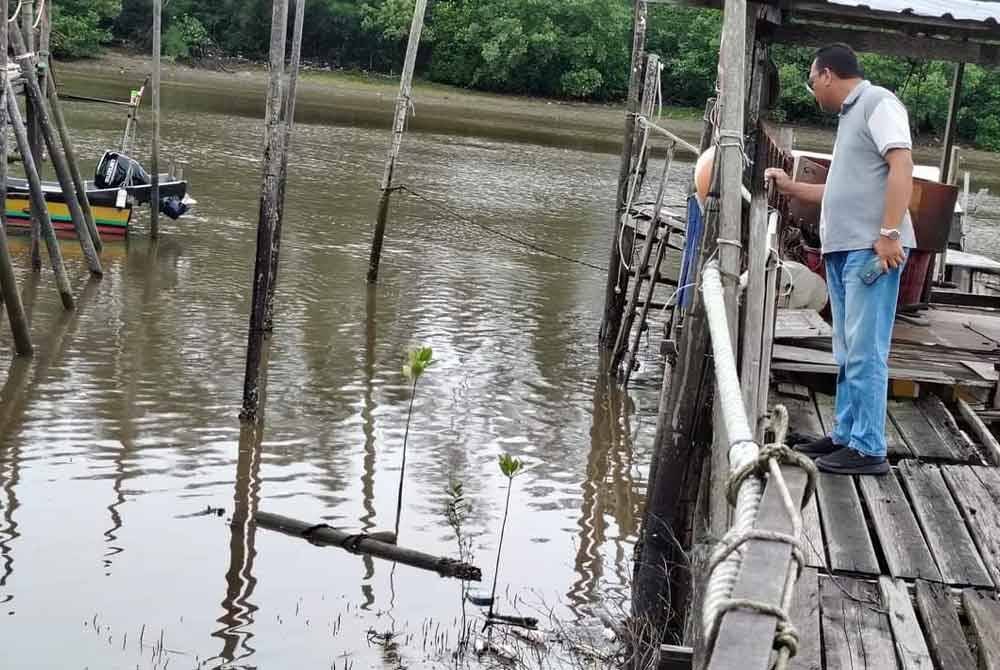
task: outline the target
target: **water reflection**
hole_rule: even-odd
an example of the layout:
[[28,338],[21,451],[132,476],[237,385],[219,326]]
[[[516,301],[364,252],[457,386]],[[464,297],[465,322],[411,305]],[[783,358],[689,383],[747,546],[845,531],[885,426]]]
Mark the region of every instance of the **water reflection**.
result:
[[[260,501],[260,463],[264,428],[262,419],[254,424],[245,424],[241,427],[234,497],[234,508],[230,526],[229,563],[226,575],[226,595],[222,603],[224,613],[217,621],[224,626],[212,635],[223,640],[223,648],[219,655],[227,664],[252,656],[256,650],[249,644],[254,635],[252,628],[255,612],[259,609],[251,600],[257,581],[253,571],[255,556],[256,525],[252,522]],[[265,407],[262,401],[261,410]]]
[[[376,450],[376,440],[374,412],[376,405],[374,398],[377,331],[377,287],[369,285],[366,289],[364,372],[364,397],[361,413],[364,438],[364,454],[362,466],[362,502],[364,513],[361,517],[361,533],[367,533],[374,529],[376,512],[374,502]],[[370,610],[374,605],[375,599],[372,579],[375,573],[374,561],[370,555],[364,554],[362,558],[365,570],[361,586],[362,598],[361,609]]]

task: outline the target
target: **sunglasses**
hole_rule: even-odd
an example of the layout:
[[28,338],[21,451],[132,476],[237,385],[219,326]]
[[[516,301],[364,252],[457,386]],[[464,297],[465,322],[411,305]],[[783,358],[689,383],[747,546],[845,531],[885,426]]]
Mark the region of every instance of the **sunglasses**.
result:
[[813,76],[810,76],[805,84],[805,86],[809,92],[811,94],[815,95],[814,85],[817,79],[822,76],[826,69],[825,69]]

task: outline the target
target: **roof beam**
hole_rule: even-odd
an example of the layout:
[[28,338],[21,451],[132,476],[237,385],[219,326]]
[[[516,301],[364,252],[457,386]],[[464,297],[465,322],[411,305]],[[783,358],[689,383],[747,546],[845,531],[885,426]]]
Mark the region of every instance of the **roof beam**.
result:
[[773,43],[782,43],[813,47],[818,47],[835,42],[843,42],[860,52],[867,52],[906,58],[972,63],[988,66],[1000,66],[1000,46],[996,45],[936,38],[911,36],[893,32],[869,30],[854,30],[823,25],[798,23],[762,27],[761,37]]

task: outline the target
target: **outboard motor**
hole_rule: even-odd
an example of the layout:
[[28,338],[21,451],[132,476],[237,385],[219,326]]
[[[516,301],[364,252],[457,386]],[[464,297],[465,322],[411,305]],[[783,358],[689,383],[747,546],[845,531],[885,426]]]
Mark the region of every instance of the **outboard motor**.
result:
[[175,221],[189,210],[189,205],[180,198],[176,196],[161,198],[159,211]]
[[95,174],[95,184],[99,189],[124,188],[134,186],[142,186],[150,184],[150,177],[139,162],[121,153],[109,151],[105,153],[98,165]]

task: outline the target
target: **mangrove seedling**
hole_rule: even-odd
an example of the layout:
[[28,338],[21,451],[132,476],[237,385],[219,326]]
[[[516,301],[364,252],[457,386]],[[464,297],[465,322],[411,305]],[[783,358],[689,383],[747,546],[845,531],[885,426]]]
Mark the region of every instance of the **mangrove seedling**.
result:
[[498,544],[497,555],[491,592],[489,610],[487,620],[488,625],[494,618],[495,597],[501,558],[502,548],[509,511],[509,506],[514,479],[523,469],[522,461],[508,454],[499,456],[499,465],[501,472],[508,480],[505,508]]
[[397,539],[399,534],[406,463],[408,434],[418,382],[421,376],[432,363],[432,347],[418,347],[409,352],[408,359],[402,368],[403,375],[411,381],[411,392],[404,434],[400,475],[399,480],[395,526],[395,532]]

